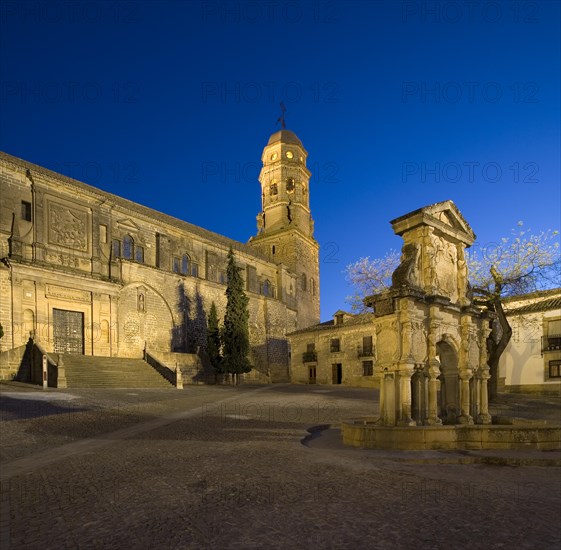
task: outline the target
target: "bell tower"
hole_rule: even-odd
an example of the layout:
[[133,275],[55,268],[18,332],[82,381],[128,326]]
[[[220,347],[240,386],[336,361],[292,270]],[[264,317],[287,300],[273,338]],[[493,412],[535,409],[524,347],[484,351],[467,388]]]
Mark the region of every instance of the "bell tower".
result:
[[298,314],[298,328],[303,328],[319,322],[319,246],[313,236],[314,227],[309,204],[309,186],[311,173],[306,166],[307,152],[298,137],[291,131],[284,128],[271,135],[262,155],[262,167],[259,178],[261,186],[262,209],[257,218],[258,235],[251,239],[251,244],[277,264],[284,264],[293,275],[293,293]]

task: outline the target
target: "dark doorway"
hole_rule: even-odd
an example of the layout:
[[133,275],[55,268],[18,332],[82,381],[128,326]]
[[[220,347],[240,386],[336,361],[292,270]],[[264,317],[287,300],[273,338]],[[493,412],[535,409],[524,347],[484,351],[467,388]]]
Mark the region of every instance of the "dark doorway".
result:
[[332,364],[332,383],[338,385],[342,384],[342,364],[338,363],[339,364]]
[[310,366],[309,369],[309,383],[311,384],[315,384],[316,382],[316,367],[314,366]]
[[455,424],[457,418],[460,414],[460,396],[459,373],[457,365],[458,361],[456,352],[449,343],[442,341],[437,343],[437,356],[440,362],[440,367],[441,375],[439,376],[440,384],[439,400],[440,406],[440,417],[445,424]]
[[53,319],[54,353],[69,353],[84,354],[84,314],[80,312],[56,309],[53,309]]

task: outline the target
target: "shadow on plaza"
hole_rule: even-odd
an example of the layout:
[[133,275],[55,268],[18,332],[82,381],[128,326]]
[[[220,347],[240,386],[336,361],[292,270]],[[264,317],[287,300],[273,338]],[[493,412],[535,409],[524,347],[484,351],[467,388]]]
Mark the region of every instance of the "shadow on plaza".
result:
[[205,419],[195,418],[180,420],[157,429],[142,433],[126,439],[131,440],[154,441],[181,441],[193,443],[198,442],[214,442],[218,444],[258,442],[273,442],[288,441],[299,442],[306,434],[306,426],[315,422],[314,417],[300,419],[296,418],[293,422],[282,419],[282,411],[277,411],[279,418],[263,419],[253,419],[237,418],[235,413]]
[[316,394],[323,399],[355,399],[359,400],[364,399],[378,401],[379,397],[379,388],[369,388],[349,387],[340,385],[322,384],[304,384],[284,385],[277,386],[271,384],[270,393],[279,393],[287,395],[310,394]]
[[25,399],[2,396],[0,400],[0,417],[2,421],[18,420],[23,419],[29,419],[82,412],[89,410],[83,407],[60,406],[47,401],[41,401],[34,399]]

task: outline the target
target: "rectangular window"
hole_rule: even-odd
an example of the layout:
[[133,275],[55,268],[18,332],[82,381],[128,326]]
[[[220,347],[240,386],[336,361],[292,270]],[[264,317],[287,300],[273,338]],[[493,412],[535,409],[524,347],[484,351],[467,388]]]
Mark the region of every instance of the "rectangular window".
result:
[[554,335],[561,336],[561,319],[556,319],[547,322],[548,325],[547,329],[548,335]]
[[226,284],[227,282],[226,274],[224,271],[220,271],[219,274],[219,282],[222,284]]
[[363,338],[363,355],[372,355],[373,351],[372,338],[372,336],[366,336],[364,337]]
[[199,269],[198,264],[192,263],[191,266],[191,275],[194,277],[198,277],[199,275]]
[[107,226],[102,224],[99,225],[100,239],[100,243],[104,244],[107,243]]
[[140,246],[136,246],[135,249],[135,261],[139,263],[144,263],[144,248]]
[[180,273],[180,268],[181,262],[180,258],[176,257],[173,257],[173,260],[172,269],[174,273]]
[[363,372],[363,376],[372,376],[373,374],[373,361],[364,361],[362,362]]
[[561,378],[561,360],[552,360],[550,361],[549,362],[549,378]]
[[32,218],[31,203],[26,201],[22,201],[21,204],[21,216],[23,220],[31,222]]
[[115,239],[112,242],[112,255],[113,259],[118,258],[121,256],[121,244],[119,240]]
[[315,350],[315,343],[308,343],[307,346],[307,352],[314,352]]
[[251,292],[257,292],[258,288],[258,282],[257,271],[255,267],[248,265],[246,271],[246,289]]
[[557,319],[547,322],[547,329],[546,350],[548,351],[561,349],[561,320]]
[[330,350],[332,353],[336,352],[340,352],[340,340],[338,339],[331,339],[330,344]]

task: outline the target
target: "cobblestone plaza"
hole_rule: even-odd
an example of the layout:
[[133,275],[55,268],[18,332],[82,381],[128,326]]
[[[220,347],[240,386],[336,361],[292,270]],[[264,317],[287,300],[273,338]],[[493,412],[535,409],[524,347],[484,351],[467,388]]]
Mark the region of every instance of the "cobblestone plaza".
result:
[[[190,386],[182,390],[41,390],[5,382],[1,387],[2,424],[1,428],[2,550],[25,548],[400,548],[421,548],[554,548],[560,543],[561,475],[559,452],[385,452],[344,448],[337,430],[339,419],[377,413],[377,390],[345,387],[279,385],[230,387]],[[494,416],[539,417],[559,422],[559,398],[503,395],[489,410]]]

